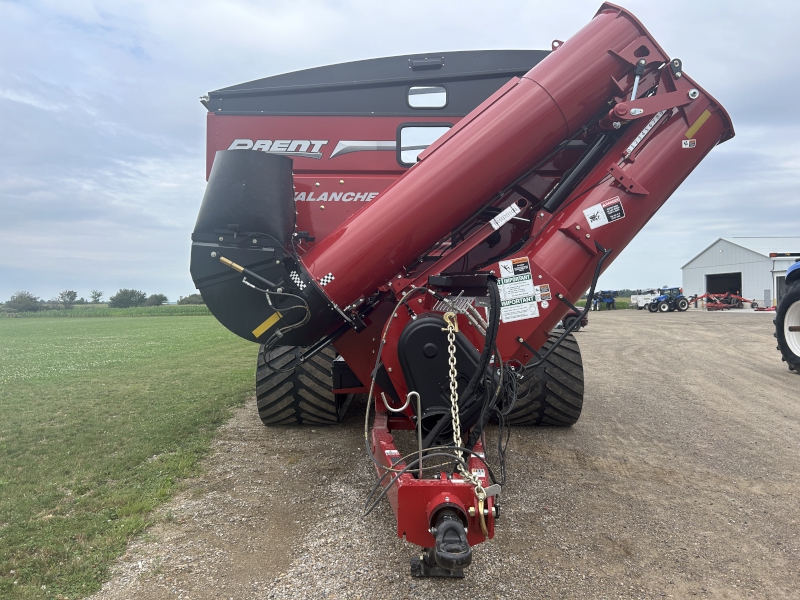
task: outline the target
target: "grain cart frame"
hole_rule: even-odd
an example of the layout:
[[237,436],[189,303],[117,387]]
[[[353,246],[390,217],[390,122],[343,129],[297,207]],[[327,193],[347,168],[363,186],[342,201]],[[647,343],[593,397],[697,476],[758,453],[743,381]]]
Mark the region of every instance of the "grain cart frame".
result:
[[[550,333],[588,288],[590,303],[598,277],[714,146],[734,136],[731,122],[723,108],[684,72],[680,60],[669,57],[632,14],[614,5],[604,3],[592,21],[521,77],[511,79],[418,156],[415,165],[308,251],[298,246],[292,159],[264,152],[222,151],[216,154],[193,236],[191,273],[210,310],[231,331],[257,344],[309,347],[294,363],[304,363],[331,343],[361,383],[369,383],[364,445],[380,477],[368,507],[387,497],[397,519],[397,535],[427,550],[411,562],[414,575],[459,577],[472,559],[472,547],[494,537],[500,479],[490,468],[485,453],[485,425],[494,414],[502,425],[524,399],[519,388],[526,375],[569,344],[569,327],[558,336]],[[559,388],[565,400],[540,420],[577,421],[582,398],[571,394],[568,383]],[[394,438],[405,430],[415,432],[418,445],[403,457]]]

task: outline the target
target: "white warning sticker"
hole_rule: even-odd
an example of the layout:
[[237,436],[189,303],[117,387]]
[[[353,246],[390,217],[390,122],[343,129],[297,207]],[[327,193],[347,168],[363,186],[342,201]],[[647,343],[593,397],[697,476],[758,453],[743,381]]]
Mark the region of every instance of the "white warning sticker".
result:
[[696,147],[696,139],[688,139],[686,140],[682,140],[682,148],[686,149],[687,148],[692,148]]
[[480,478],[484,478],[486,477],[486,473],[484,469],[480,468],[476,468],[471,471],[473,474]]
[[619,197],[615,197],[585,209],[583,212],[591,229],[597,228],[621,219],[625,217],[623,206]]
[[491,220],[490,223],[494,230],[498,230],[503,225],[521,212],[516,203],[513,203]]
[[506,323],[538,317],[539,315],[529,260],[526,256],[506,261],[500,261],[500,278],[498,282],[501,299],[501,321]]

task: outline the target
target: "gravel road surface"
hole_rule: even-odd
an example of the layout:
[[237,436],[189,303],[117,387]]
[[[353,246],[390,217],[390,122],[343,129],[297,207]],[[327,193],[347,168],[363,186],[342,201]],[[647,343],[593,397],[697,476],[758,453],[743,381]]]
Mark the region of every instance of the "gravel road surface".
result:
[[188,482],[185,491],[160,511],[160,521],[116,563],[113,577],[94,599],[229,598],[311,598],[384,599],[427,598],[799,598],[800,589],[800,375],[789,372],[774,346],[771,315],[748,312],[709,313],[701,310],[664,314],[623,310],[590,314],[589,327],[577,334],[586,370],[585,406],[581,420],[571,428],[514,428],[508,456],[509,484],[503,489],[497,537],[474,548],[473,562],[464,580],[411,579],[408,563],[416,548],[396,538],[394,519],[387,502],[365,519],[361,517],[363,502],[376,477],[362,449],[363,403],[355,402],[343,425],[329,428],[264,428],[251,401],[220,431],[202,477]]

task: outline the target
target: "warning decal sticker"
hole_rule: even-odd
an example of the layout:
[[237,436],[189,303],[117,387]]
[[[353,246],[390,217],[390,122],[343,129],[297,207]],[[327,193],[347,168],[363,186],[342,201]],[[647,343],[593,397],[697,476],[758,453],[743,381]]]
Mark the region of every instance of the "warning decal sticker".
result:
[[615,197],[585,209],[583,212],[591,229],[594,229],[615,221],[622,219],[625,215],[623,207],[619,197]]
[[536,294],[534,287],[529,260],[526,256],[506,261],[500,261],[500,276],[498,283],[501,299],[501,320],[506,323],[532,318],[539,316]]
[[546,301],[551,300],[552,296],[551,297],[550,286],[549,284],[542,284],[534,287],[534,292],[536,301]]

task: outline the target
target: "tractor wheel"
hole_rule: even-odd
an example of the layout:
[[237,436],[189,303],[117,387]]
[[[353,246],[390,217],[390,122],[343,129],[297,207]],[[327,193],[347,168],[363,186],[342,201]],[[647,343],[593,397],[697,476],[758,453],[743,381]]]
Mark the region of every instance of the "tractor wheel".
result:
[[678,311],[682,312],[686,311],[689,307],[689,303],[687,299],[685,298],[679,298],[676,303],[676,307]]
[[334,424],[340,422],[347,407],[348,395],[336,395],[332,393],[332,363],[336,356],[335,350],[330,345],[304,363],[287,372],[276,371],[270,366],[281,369],[292,361],[303,349],[292,347],[278,347],[266,352],[262,344],[258,357],[256,379],[256,393],[259,416],[265,425],[313,424],[318,425]]
[[[509,423],[513,425],[545,425],[568,426],[574,424],[579,419],[583,405],[584,381],[582,361],[578,343],[570,334],[559,347],[554,351],[543,365],[527,372],[518,386],[517,400],[508,417]],[[559,336],[551,333],[550,338],[541,351],[546,351]]]
[[658,305],[654,303],[650,303],[647,308],[648,308],[649,312],[654,313],[658,312]]
[[737,309],[739,309],[743,308],[743,303],[740,299],[739,301],[737,301],[735,305]]
[[751,308],[754,309],[758,308],[758,306],[759,306],[757,302],[753,301],[750,305]]
[[791,286],[780,302],[774,322],[776,329],[775,334],[778,344],[778,349],[782,355],[782,360],[787,363],[790,370],[800,373],[800,281]]
[[[569,328],[578,318],[577,316],[571,315],[563,318],[563,324],[565,329]],[[579,323],[572,333],[579,331],[581,328],[581,324]]]
[[665,301],[660,302],[657,307],[658,312],[665,313],[670,311],[670,306],[669,302]]

